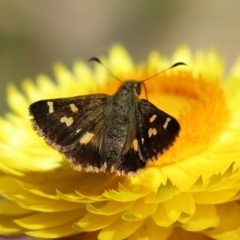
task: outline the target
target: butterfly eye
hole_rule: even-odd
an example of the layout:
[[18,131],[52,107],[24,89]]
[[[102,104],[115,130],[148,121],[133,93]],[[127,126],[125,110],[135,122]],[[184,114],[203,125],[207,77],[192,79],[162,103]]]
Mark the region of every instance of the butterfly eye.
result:
[[141,83],[138,83],[137,81],[135,88],[135,92],[136,90],[137,95],[140,95],[141,91]]

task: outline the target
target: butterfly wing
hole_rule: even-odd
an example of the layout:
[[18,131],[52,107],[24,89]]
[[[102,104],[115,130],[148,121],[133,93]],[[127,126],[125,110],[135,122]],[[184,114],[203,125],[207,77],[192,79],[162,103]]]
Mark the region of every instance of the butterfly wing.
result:
[[148,161],[155,159],[173,144],[175,140],[178,135],[180,128],[179,124],[175,118],[162,111],[146,100],[144,99],[139,101],[138,108],[136,112],[136,135],[132,143],[127,152],[123,157],[121,165],[120,164],[117,170],[127,172],[135,172],[139,169],[144,168]]
[[[109,96],[102,94],[90,95],[70,98],[42,100],[32,104],[29,108],[30,113],[33,117],[32,121],[35,129],[45,140],[48,144],[63,154],[66,158],[72,162],[74,168],[79,169],[83,168],[88,171],[98,172],[107,170],[106,156],[111,153],[111,149],[116,147],[116,141],[112,142],[106,146],[103,145],[104,139],[103,129],[106,129],[105,116],[106,105]],[[135,120],[131,124],[131,131],[126,134],[126,138],[119,140],[123,146],[122,153],[112,164],[113,168],[108,170],[113,171],[119,174],[129,174],[145,167],[148,161],[155,158],[172,145],[180,129],[180,127],[176,119],[162,111],[146,100],[139,100],[135,109],[134,107]]]
[[180,126],[177,120],[173,117],[162,111],[156,107],[148,101],[144,99],[142,99],[139,104],[140,117],[138,123],[137,134],[139,139],[142,139],[139,143],[139,147],[142,155],[144,159],[155,159],[173,144],[180,130]]
[[33,118],[32,119],[34,129],[42,136],[48,144],[62,153],[67,159],[71,161],[76,168],[87,168],[90,166],[98,168],[102,167],[104,163],[99,155],[98,146],[94,140],[94,136],[99,130],[103,121],[104,115],[104,107],[109,96],[102,94],[93,94],[95,95],[80,96],[69,98],[42,100],[34,103],[30,105],[29,110],[30,114]]

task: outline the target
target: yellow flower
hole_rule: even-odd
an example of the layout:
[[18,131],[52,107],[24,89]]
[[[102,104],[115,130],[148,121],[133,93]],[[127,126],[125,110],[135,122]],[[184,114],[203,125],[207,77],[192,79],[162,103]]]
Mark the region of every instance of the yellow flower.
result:
[[164,111],[177,118],[181,126],[180,134],[173,146],[156,161],[150,163],[134,177],[116,176],[112,174],[82,172],[73,170],[68,162],[63,160],[60,154],[45,144],[32,128],[27,108],[32,102],[43,99],[71,96],[102,92],[113,94],[119,85],[99,64],[93,72],[84,62],[75,62],[72,73],[61,64],[55,64],[55,69],[57,84],[53,83],[47,76],[42,75],[38,76],[36,85],[30,80],[23,81],[22,86],[23,93],[13,85],[9,86],[8,99],[12,112],[0,119],[0,194],[4,197],[0,202],[0,235],[14,235],[25,234],[39,238],[58,238],[77,234],[74,239],[130,239],[148,239],[153,240],[174,239],[240,239],[240,171],[240,58],[225,80],[222,60],[214,50],[200,51],[192,55],[187,47],[181,46],[170,60],[154,52],[150,54],[147,62],[135,66],[123,47],[116,45],[110,50],[109,58],[102,58],[106,66],[120,79],[144,79],[178,61],[185,61],[189,67],[181,67],[170,70],[146,82],[148,94],[148,100]]

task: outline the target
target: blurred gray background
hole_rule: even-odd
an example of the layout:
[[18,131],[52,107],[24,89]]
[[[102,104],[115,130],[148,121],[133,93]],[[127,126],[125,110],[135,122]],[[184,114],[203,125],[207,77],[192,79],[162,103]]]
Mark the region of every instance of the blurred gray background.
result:
[[215,46],[226,59],[226,66],[230,67],[240,53],[240,1],[234,0],[205,0],[201,1],[185,0],[152,1],[142,0],[90,0],[86,1],[68,0],[0,0],[0,94],[1,98],[0,115],[7,111],[6,96],[6,89],[7,83],[13,81],[18,83],[25,78],[35,78],[38,74],[43,73],[53,76],[52,66],[54,62],[60,61],[70,68],[75,59],[89,60],[89,57],[107,54],[109,47],[118,42],[122,43],[128,50],[135,61],[141,61],[147,58],[149,51],[157,50],[166,55],[171,55],[177,46],[183,43],[188,44],[193,51],[199,48],[205,48]]
[[225,58],[228,70],[240,54],[240,1],[234,0],[204,0],[200,1],[186,0],[167,0],[163,1],[143,0],[90,0],[86,1],[74,0],[0,0],[0,114],[7,112],[6,95],[6,85],[12,81],[18,83],[25,78],[35,78],[37,74],[44,73],[53,76],[52,65],[55,61],[60,61],[71,68],[73,61],[77,59],[82,59],[86,60],[90,57],[107,53],[110,46],[117,42],[122,43],[128,50],[135,61],[141,61],[147,58],[149,51],[157,50],[166,55],[172,54],[176,47],[183,43],[188,44],[193,51],[199,48],[205,48],[215,46]]

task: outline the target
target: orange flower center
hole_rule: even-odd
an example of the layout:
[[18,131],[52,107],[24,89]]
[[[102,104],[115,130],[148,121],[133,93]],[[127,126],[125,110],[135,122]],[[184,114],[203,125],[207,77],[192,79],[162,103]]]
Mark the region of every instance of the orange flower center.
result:
[[216,140],[219,134],[229,119],[228,109],[227,109],[225,97],[219,80],[206,79],[201,76],[195,78],[189,73],[182,73],[174,76],[161,77],[158,82],[160,82],[156,88],[156,84],[148,84],[147,88],[149,92],[149,100],[159,108],[176,117],[180,124],[181,128],[179,136],[173,146],[160,157],[158,161],[153,164],[162,165],[177,162],[183,160],[192,155],[194,155]]

